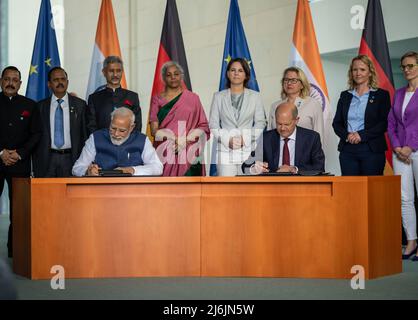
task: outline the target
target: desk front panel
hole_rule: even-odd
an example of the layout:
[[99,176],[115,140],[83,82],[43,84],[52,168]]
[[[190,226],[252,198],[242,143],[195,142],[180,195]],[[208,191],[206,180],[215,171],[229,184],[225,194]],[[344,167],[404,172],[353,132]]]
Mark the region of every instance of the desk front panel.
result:
[[108,183],[92,184],[56,183],[45,184],[32,184],[32,213],[31,218],[32,240],[32,278],[50,278],[50,268],[54,265],[62,265],[66,271],[66,276],[70,278],[87,277],[126,277],[149,276],[200,276],[200,202],[201,188],[200,184],[140,184]]

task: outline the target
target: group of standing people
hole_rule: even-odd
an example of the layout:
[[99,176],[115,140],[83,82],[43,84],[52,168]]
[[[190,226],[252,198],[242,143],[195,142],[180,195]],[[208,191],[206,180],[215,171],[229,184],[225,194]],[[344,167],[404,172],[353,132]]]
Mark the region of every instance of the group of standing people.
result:
[[[37,103],[17,94],[21,83],[20,71],[14,67],[7,67],[2,71],[0,104],[0,194],[6,180],[12,195],[11,177],[30,176],[32,155],[34,177],[54,177],[76,175],[97,175],[100,168],[111,169],[118,168],[135,175],[144,174],[170,176],[205,176],[204,147],[212,132],[216,146],[218,176],[233,176],[245,173],[253,174],[274,171],[296,172],[306,169],[324,170],[325,157],[323,153],[324,127],[321,104],[310,96],[310,85],[304,72],[295,66],[285,69],[281,82],[281,100],[272,104],[267,117],[260,94],[247,87],[250,77],[250,66],[244,58],[234,58],[228,64],[226,74],[227,84],[225,89],[214,94],[208,121],[198,95],[186,89],[183,82],[184,70],[177,62],[169,61],[162,67],[161,76],[165,86],[164,90],[152,98],[150,112],[151,141],[141,133],[141,110],[137,93],[121,88],[123,63],[120,57],[105,58],[103,70],[107,83],[105,88],[90,95],[87,103],[67,92],[69,81],[64,69],[56,67],[49,72],[48,85],[53,94],[47,99]],[[401,67],[409,86],[396,91],[393,109],[388,91],[379,88],[375,66],[369,57],[361,54],[352,60],[348,73],[348,90],[341,92],[332,126],[339,139],[341,175],[382,175],[385,167],[387,146],[385,132],[389,135],[393,150],[394,173],[402,175],[402,218],[409,242],[403,257],[408,258],[415,254],[417,246],[416,224],[414,202],[414,180],[418,188],[418,79],[418,57],[416,52],[409,52],[401,58]],[[141,170],[141,166],[148,166],[146,170]]]
[[414,184],[418,190],[418,52],[411,51],[404,54],[401,59],[400,67],[408,86],[396,90],[392,107],[389,92],[378,87],[378,81],[375,67],[369,56],[359,55],[352,60],[348,74],[349,90],[342,92],[338,103],[333,125],[335,133],[341,138],[338,147],[340,154],[341,175],[383,175],[386,161],[385,152],[388,148],[385,135],[386,131],[390,141],[393,153],[392,158],[394,175],[401,175],[401,187],[402,221],[407,239],[407,245],[403,253],[403,258],[418,261],[417,250],[417,233],[416,212],[414,204],[415,197]]

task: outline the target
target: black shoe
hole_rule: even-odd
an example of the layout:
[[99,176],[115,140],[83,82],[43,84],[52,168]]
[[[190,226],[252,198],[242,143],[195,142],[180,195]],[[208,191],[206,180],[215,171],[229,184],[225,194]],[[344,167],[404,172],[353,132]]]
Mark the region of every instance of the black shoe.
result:
[[416,255],[417,251],[417,248],[416,248],[413,250],[408,254],[403,254],[402,257],[403,260],[408,260],[411,256]]
[[8,251],[8,258],[12,258],[13,256],[13,255],[12,251]]

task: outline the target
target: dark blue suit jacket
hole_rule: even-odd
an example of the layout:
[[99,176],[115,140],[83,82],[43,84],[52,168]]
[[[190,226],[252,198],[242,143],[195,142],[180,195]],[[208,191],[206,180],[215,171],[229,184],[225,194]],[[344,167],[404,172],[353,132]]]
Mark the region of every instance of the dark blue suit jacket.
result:
[[[40,140],[33,154],[33,168],[35,177],[45,177],[48,171],[51,155],[50,149],[51,147],[51,134],[50,111],[51,97],[50,97],[37,103],[40,113],[41,121],[43,132]],[[68,101],[70,113],[70,128],[72,163],[74,164],[79,157],[87,139],[87,131],[85,114],[87,106],[85,101],[69,94],[68,95]]]
[[[387,148],[385,133],[387,131],[388,121],[388,116],[391,106],[390,96],[388,91],[379,88],[377,91],[370,91],[369,100],[365,110],[364,129],[358,132],[361,138],[361,143],[367,143],[373,152],[384,152]],[[341,138],[337,150],[342,151],[346,143],[346,139],[348,135],[347,124],[348,113],[353,96],[349,91],[343,91],[338,102],[336,113],[333,122],[333,127],[336,134]]]
[[[320,135],[315,131],[307,129],[301,127],[297,127],[296,135],[295,154],[295,165],[300,171],[313,170],[324,171],[325,159],[324,153],[321,146]],[[275,172],[281,164],[279,166],[280,151],[283,147],[280,140],[280,136],[276,129],[264,132],[262,136],[262,141],[259,139],[256,150],[251,155],[242,165],[243,172],[248,172],[248,168],[252,166],[257,161],[267,162],[271,172]]]

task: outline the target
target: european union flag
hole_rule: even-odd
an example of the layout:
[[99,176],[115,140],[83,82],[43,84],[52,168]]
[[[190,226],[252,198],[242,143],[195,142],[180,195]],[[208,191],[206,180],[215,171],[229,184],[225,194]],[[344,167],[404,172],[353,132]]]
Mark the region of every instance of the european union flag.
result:
[[26,93],[26,97],[39,101],[50,96],[50,92],[47,83],[49,70],[54,67],[60,66],[60,62],[51,8],[50,0],[42,0],[39,16],[33,53],[31,63],[27,88]]
[[251,71],[251,78],[248,84],[248,87],[253,90],[259,91],[259,89],[254,68],[245,34],[240,15],[240,12],[238,4],[238,0],[231,0],[229,15],[228,20],[223,59],[219,91],[226,89],[226,68],[231,59],[238,58],[244,58],[249,64]]
[[[231,0],[226,35],[220,80],[219,91],[226,89],[226,72],[227,66],[231,59],[238,58],[244,58],[249,64],[251,72],[251,78],[247,85],[251,90],[259,91],[259,89],[254,68],[245,34],[240,15],[240,12],[238,4],[238,0]],[[216,162],[216,143],[213,144],[211,160],[210,175],[213,176],[217,175]]]

